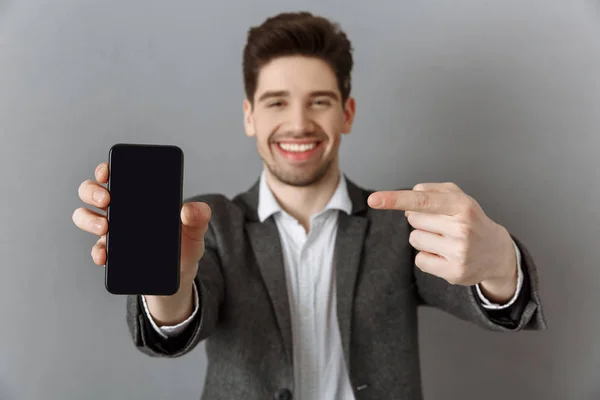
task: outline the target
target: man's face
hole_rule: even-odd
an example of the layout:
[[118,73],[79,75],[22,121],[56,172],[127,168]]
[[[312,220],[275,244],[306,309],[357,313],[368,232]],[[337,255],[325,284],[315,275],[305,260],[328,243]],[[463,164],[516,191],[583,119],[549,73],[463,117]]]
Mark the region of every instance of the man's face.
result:
[[274,177],[283,183],[294,186],[306,186],[316,183],[333,167],[337,167],[338,150],[342,133],[350,133],[355,109],[354,99],[350,98],[343,105],[335,74],[326,62],[319,59],[295,56],[275,59],[263,67],[259,73],[253,107],[247,99],[244,101],[245,129],[248,136],[256,138],[258,152],[265,165]]

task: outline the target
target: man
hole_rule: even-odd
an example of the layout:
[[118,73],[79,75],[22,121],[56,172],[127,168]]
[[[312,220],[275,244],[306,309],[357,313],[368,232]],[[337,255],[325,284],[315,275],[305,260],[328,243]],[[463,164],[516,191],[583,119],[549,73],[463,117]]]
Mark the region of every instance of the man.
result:
[[[417,306],[433,306],[496,332],[546,328],[540,302],[535,263],[522,243],[503,227],[488,218],[476,201],[453,183],[422,183],[409,190],[375,192],[362,189],[341,173],[337,155],[342,135],[350,132],[357,105],[351,93],[352,50],[350,41],[335,23],[308,13],[283,13],[250,30],[243,56],[243,73],[246,95],[243,105],[246,134],[254,139],[265,166],[259,180],[247,191],[230,200],[221,195],[201,195],[187,199],[181,213],[182,227],[181,289],[174,296],[128,296],[127,320],[134,344],[147,355],[162,357],[181,357],[205,339],[209,365],[202,399],[393,399],[418,400],[422,398],[418,345]],[[108,226],[104,216],[82,207],[73,214],[75,225],[101,236],[91,253],[95,264],[103,265],[106,259],[105,236]],[[111,197],[104,187],[110,173],[105,162],[95,170],[96,182],[84,181],[79,191],[82,201],[104,209]]]

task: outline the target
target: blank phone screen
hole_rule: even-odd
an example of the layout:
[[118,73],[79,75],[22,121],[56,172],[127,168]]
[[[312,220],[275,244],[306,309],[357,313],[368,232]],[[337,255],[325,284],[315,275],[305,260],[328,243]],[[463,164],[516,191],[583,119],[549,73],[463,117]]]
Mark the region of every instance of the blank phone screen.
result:
[[109,156],[109,177],[108,188],[110,195],[110,202],[107,212],[108,223],[106,273],[106,289],[112,294],[131,294],[168,295],[176,293],[179,286],[179,274],[181,227],[180,214],[182,203],[183,165],[183,152],[177,146],[152,145],[118,144],[112,147]]

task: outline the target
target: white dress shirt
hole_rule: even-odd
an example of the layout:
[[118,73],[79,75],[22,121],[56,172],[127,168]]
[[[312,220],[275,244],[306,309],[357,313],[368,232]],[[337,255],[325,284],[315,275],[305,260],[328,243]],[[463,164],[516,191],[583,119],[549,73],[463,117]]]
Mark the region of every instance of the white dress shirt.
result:
[[[312,216],[310,220],[310,228],[308,235],[300,223],[281,208],[267,184],[264,171],[260,178],[258,214],[261,222],[273,215],[280,233],[289,300],[293,338],[293,350],[295,390],[294,398],[300,400],[316,400],[323,399],[354,400],[353,393],[344,359],[336,311],[336,296],[335,269],[333,265],[334,244],[337,232],[337,220],[339,212],[351,213],[352,205],[347,190],[346,181],[343,175],[334,194],[324,210]],[[195,304],[193,314],[185,321],[177,325],[158,327],[151,317],[144,298],[144,307],[154,329],[165,339],[181,332],[199,312],[197,287],[193,285]],[[521,265],[521,256],[518,248],[513,241],[518,263],[518,282],[516,294],[508,303],[502,305],[494,304],[484,297],[477,284],[477,292],[485,308],[498,309],[509,307],[516,299],[521,289],[523,280]]]

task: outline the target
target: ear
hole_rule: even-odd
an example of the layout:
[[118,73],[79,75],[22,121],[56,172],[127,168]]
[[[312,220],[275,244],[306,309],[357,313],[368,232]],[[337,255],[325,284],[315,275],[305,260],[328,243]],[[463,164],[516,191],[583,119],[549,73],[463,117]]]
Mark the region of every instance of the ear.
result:
[[356,102],[354,98],[350,96],[346,101],[344,108],[344,122],[342,132],[343,133],[347,134],[351,132],[352,125],[353,123],[356,110]]
[[243,100],[244,123],[244,127],[247,137],[255,137],[256,133],[254,128],[253,113],[252,105],[247,98]]

